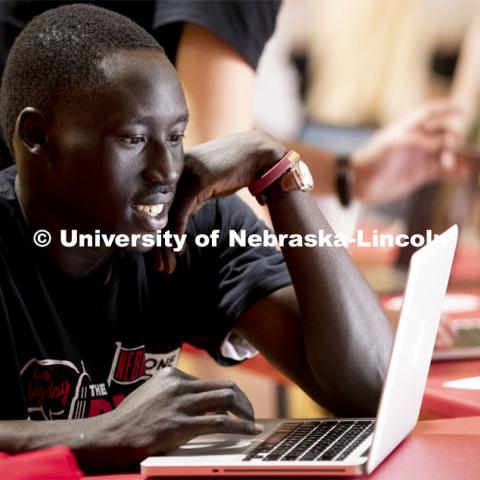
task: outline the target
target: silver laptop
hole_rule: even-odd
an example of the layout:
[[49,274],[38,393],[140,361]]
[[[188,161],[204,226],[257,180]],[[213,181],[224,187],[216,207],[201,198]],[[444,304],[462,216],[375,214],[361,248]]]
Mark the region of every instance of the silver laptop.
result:
[[455,224],[435,240],[416,252],[412,257],[401,312],[386,378],[376,418],[314,419],[295,420],[291,419],[264,421],[266,428],[260,435],[253,437],[222,434],[200,436],[167,455],[150,457],[141,463],[141,473],[150,476],[186,477],[199,476],[290,476],[301,477],[324,476],[347,476],[371,473],[410,432],[417,422],[452,263],[459,230]]

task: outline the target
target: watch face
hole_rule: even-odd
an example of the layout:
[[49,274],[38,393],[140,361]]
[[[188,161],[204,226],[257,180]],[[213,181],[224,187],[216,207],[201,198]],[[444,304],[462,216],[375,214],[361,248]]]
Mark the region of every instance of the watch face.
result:
[[307,191],[309,191],[313,189],[313,178],[310,171],[308,167],[303,161],[299,161],[298,166],[299,171],[302,179],[302,190]]

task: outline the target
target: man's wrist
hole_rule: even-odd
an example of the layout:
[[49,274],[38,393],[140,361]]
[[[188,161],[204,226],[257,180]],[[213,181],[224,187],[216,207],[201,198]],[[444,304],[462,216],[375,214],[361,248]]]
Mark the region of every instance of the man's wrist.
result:
[[250,183],[249,190],[251,194],[259,199],[260,203],[264,203],[260,199],[269,189],[272,186],[290,169],[291,169],[294,161],[298,156],[297,152],[289,151],[273,164],[267,171]]
[[264,132],[255,130],[249,133],[254,138],[250,141],[251,157],[255,162],[255,166],[252,170],[252,175],[251,182],[253,182],[260,177],[276,164],[286,154],[287,150],[283,144],[270,135]]
[[308,167],[302,160],[300,156],[297,152],[290,150],[268,170],[259,178],[252,182],[249,187],[250,193],[257,198],[257,201],[262,205],[273,198],[288,192],[299,190],[305,192],[311,191],[313,187],[313,179]]

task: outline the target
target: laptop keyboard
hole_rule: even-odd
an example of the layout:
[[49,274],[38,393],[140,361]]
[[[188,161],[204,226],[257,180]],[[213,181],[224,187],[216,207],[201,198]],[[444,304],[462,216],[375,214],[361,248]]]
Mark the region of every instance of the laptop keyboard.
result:
[[308,421],[286,422],[263,442],[246,456],[243,461],[257,460],[270,461],[335,461],[343,460],[351,453],[365,440],[373,434],[374,421],[346,421],[326,420],[324,421]]

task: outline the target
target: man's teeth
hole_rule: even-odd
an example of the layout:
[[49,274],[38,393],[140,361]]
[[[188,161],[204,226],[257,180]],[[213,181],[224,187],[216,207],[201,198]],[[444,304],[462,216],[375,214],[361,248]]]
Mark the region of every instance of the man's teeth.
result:
[[164,204],[159,204],[157,205],[134,205],[134,208],[138,211],[144,212],[151,216],[156,216],[160,214],[163,210],[164,206]]

